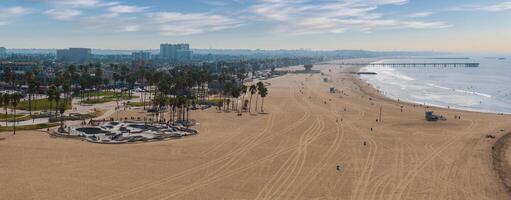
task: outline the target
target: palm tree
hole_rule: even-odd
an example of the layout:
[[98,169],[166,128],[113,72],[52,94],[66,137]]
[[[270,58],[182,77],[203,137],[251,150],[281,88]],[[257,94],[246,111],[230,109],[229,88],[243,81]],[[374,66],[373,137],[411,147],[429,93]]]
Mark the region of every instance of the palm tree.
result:
[[34,76],[32,72],[33,71],[27,71],[24,76],[26,84],[27,84],[28,88],[28,94],[29,108],[29,112],[32,117],[32,95],[35,93],[36,87]]
[[64,123],[63,124],[64,119],[63,115],[65,111],[65,106],[67,105],[61,104],[58,109],[60,113],[60,119],[61,123],[60,127],[63,131],[63,127]]
[[50,86],[50,87],[47,92],[48,100],[50,105],[49,108],[50,116],[52,112],[52,104],[55,98],[56,91],[57,89],[55,85],[54,85]]
[[264,85],[260,80],[257,84],[257,88],[259,95],[256,95],[256,105],[255,110],[257,113],[258,104],[258,100],[260,93],[260,92],[264,87]]
[[[6,93],[2,95],[0,93],[0,96],[2,96],[2,103],[4,107],[6,119],[8,114],[8,109],[10,102],[10,95]],[[6,126],[8,125],[7,121],[9,120],[4,121],[6,122]]]
[[251,105],[252,97],[257,91],[257,87],[255,85],[251,85],[249,88],[249,91],[251,95],[250,94],[249,109],[249,114],[251,111]]
[[242,112],[244,108],[245,100],[245,96],[247,92],[248,87],[247,86],[242,84],[240,87],[240,91],[242,95],[242,109],[241,107],[240,112]]
[[132,95],[132,89],[133,89],[135,84],[137,80],[137,77],[135,73],[130,73],[127,77],[127,79],[126,79],[129,85],[128,90],[128,94],[130,98]]
[[8,83],[11,87],[11,89],[14,89],[14,87],[16,79],[16,73],[9,67],[5,67],[3,70],[3,77],[4,82]]
[[11,103],[14,111],[13,120],[13,133],[15,136],[16,132],[16,109],[19,102],[21,98],[21,96],[17,93],[13,93],[11,96]]
[[60,102],[60,98],[61,100],[60,95],[61,95],[59,90],[57,89],[56,89],[54,94],[55,102],[56,100],[55,111],[55,116],[59,115],[58,114],[58,106],[61,104],[59,104]]
[[264,100],[268,93],[268,89],[264,86],[259,90],[259,93],[262,99],[261,112],[264,113]]
[[[230,93],[231,91],[231,95],[233,98],[232,104],[232,109],[237,111],[238,107],[238,100],[241,94],[241,87],[232,87]],[[236,108],[234,108],[234,105],[236,105]]]

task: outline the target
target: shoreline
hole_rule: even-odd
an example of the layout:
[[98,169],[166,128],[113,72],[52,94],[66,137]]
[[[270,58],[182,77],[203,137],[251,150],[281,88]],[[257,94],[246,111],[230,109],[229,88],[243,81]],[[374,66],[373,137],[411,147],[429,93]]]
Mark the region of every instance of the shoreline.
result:
[[[511,197],[511,166],[507,159],[507,152],[511,147],[511,132],[507,132],[499,137],[499,139],[494,142],[492,146],[491,155],[491,163],[493,170],[496,174],[499,180],[509,196]],[[356,74],[351,74],[351,81],[359,88],[360,92],[367,96],[371,98],[377,99],[385,102],[411,106],[417,106],[424,107],[424,104],[419,104],[419,102],[397,100],[385,95],[380,93],[378,89],[373,85],[366,81],[362,79]],[[478,115],[492,115],[507,116],[511,115],[511,114],[505,113],[501,114],[497,113],[485,112],[473,110],[468,110],[456,108],[448,108],[440,106],[432,106],[426,104],[425,108],[431,108],[438,109],[441,111],[455,111],[471,113]],[[364,67],[353,67],[352,69],[359,71]],[[349,72],[350,68],[346,68]]]
[[493,146],[494,148],[492,152],[492,156],[493,162],[492,161],[494,171],[496,172],[501,182],[504,186],[506,189],[507,193],[511,196],[511,167],[507,159],[507,152],[510,147],[511,139],[511,131],[498,139]]
[[[498,112],[481,110],[475,109],[465,108],[461,108],[457,106],[455,107],[442,106],[440,105],[428,104],[424,102],[413,101],[409,100],[404,100],[390,96],[380,93],[376,86],[372,84],[366,80],[362,79],[359,74],[358,76],[353,75],[354,82],[360,82],[364,83],[368,85],[380,96],[388,100],[394,101],[398,103],[404,103],[408,105],[422,106],[422,107],[426,106],[426,107],[439,109],[450,110],[455,110],[459,111],[476,113],[485,114],[497,115],[501,116],[505,115],[509,116],[511,113],[503,112]],[[353,67],[355,70],[355,72],[359,72],[365,67]]]
[[[201,122],[197,128],[202,134],[187,139],[126,145],[98,145],[83,141],[54,138],[36,131],[25,131],[15,135],[0,133],[1,143],[0,159],[5,160],[0,170],[6,172],[0,179],[0,187],[4,188],[3,196],[9,199],[27,199],[36,197],[40,199],[99,199],[103,198],[156,199],[164,197],[186,199],[255,199],[259,197],[271,199],[307,199],[320,198],[343,199],[473,199],[509,199],[509,195],[492,165],[492,146],[496,140],[485,137],[490,134],[500,137],[511,130],[510,116],[499,116],[454,110],[434,110],[448,117],[448,121],[428,122],[424,119],[424,108],[411,103],[393,100],[384,96],[356,76],[332,72],[331,81],[323,81],[326,76],[316,75],[292,74],[268,80],[271,92],[264,104],[267,114],[242,114],[218,112],[213,108],[190,113],[192,118]],[[137,109],[120,111],[117,117],[151,117],[149,113]],[[339,72],[338,65],[321,67],[323,71]],[[331,87],[344,91],[342,95],[328,92]],[[35,189],[28,191],[16,186],[29,184]],[[377,121],[379,108],[383,108],[383,120]],[[463,119],[455,120],[450,118],[455,115],[462,115]],[[346,67],[339,69],[347,71],[356,69]],[[111,191],[110,185],[115,185],[118,190]],[[406,107],[400,112],[400,106]]]

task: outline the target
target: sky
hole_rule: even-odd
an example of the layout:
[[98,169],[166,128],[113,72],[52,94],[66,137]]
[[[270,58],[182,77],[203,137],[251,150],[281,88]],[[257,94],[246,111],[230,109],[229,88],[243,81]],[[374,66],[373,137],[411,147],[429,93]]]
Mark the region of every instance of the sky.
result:
[[300,49],[321,50],[354,49],[385,51],[495,52],[502,53],[511,53],[511,0],[0,0],[0,45],[9,48],[58,48],[83,47],[109,49],[158,49],[160,43],[190,43],[193,48],[236,49]]

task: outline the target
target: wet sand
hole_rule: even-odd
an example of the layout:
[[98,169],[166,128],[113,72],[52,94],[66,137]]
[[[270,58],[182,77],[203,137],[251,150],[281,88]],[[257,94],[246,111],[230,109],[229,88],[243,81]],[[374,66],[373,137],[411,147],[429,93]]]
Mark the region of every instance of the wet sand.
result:
[[[489,134],[494,134],[499,138],[511,129],[510,116],[434,108],[427,109],[445,116],[448,121],[426,122],[424,118],[424,107],[390,100],[380,96],[373,88],[346,73],[341,73],[338,66],[319,66],[326,76],[318,75],[292,74],[270,80],[269,95],[264,104],[266,114],[245,114],[240,117],[233,113],[219,112],[213,108],[205,111],[194,111],[189,115],[198,121],[199,135],[176,140],[122,145],[100,145],[72,139],[53,138],[40,131],[21,132],[14,136],[8,133],[0,133],[0,173],[0,192],[2,199],[249,199],[460,199],[510,199],[493,165],[492,147],[497,140],[484,137]],[[131,110],[118,116],[149,116],[138,110]],[[329,94],[329,88],[333,86],[346,94]],[[380,107],[382,111],[382,121],[378,122]],[[328,78],[334,82],[324,82],[322,78]],[[456,114],[462,119],[453,119]]]

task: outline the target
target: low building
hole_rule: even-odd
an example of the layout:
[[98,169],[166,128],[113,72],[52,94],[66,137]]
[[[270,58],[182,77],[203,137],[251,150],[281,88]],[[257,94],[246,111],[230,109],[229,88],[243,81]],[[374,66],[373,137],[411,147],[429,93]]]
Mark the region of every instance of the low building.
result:
[[5,58],[7,56],[6,49],[5,47],[0,47],[0,58]]
[[91,58],[91,52],[92,52],[90,48],[69,48],[71,49],[67,49],[57,50],[57,60],[59,61],[66,62],[79,63],[83,63],[88,62]]
[[189,44],[161,44],[160,47],[160,59],[167,61],[176,62],[188,62],[192,60],[193,53],[190,49],[190,48]]
[[[38,64],[33,62],[9,62],[5,61],[7,62],[0,62],[0,69],[6,69],[8,68],[16,73],[16,79],[18,80],[22,80],[25,73],[26,72],[32,71],[36,68],[38,68]],[[0,70],[0,77],[3,77],[4,75],[4,70]]]
[[151,60],[152,56],[151,52],[140,51],[138,52],[133,52],[132,55],[132,60],[135,61],[147,61]]

